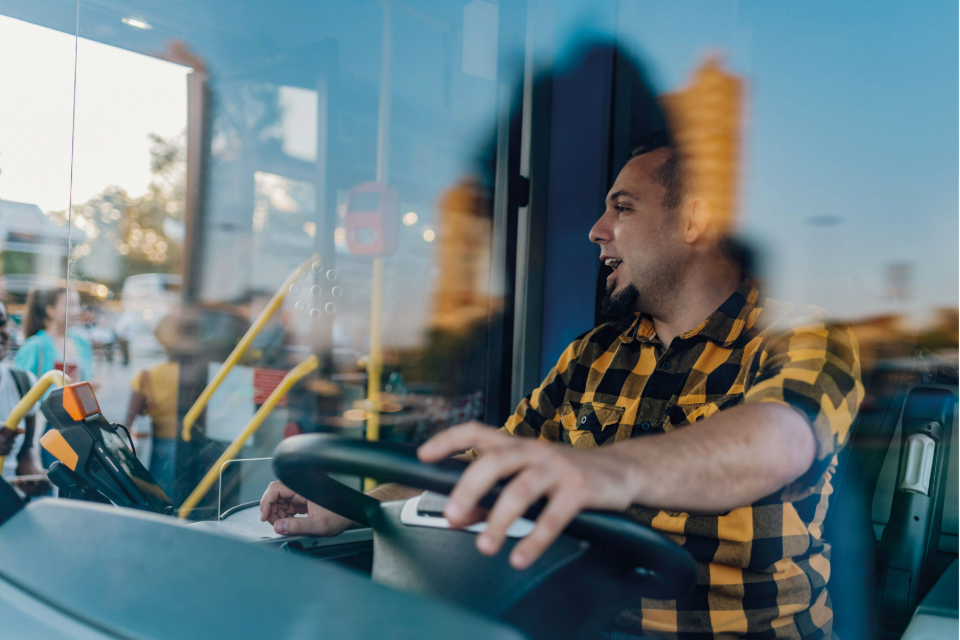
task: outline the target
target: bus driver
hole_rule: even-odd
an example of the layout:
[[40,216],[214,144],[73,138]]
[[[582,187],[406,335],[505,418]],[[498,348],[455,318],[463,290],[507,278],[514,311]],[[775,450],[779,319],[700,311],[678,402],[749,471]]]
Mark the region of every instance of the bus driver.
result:
[[[849,330],[830,326],[816,308],[799,309],[763,296],[754,281],[745,278],[722,237],[712,232],[709,203],[685,191],[685,172],[679,155],[662,136],[635,150],[608,193],[605,212],[590,232],[590,240],[600,245],[601,259],[612,268],[603,305],[605,314],[620,318],[584,333],[564,351],[555,367],[498,431],[475,423],[449,428],[419,447],[419,458],[430,463],[467,450],[474,459],[449,497],[444,514],[453,526],[466,526],[483,517],[476,503],[499,480],[513,477],[486,518],[488,526],[475,540],[480,553],[493,555],[503,546],[507,527],[541,497],[548,501],[533,531],[514,548],[509,560],[517,570],[531,565],[581,509],[616,510],[665,534],[688,550],[698,562],[697,586],[691,594],[673,601],[646,599],[620,614],[614,626],[621,634],[668,637],[702,634],[742,637],[820,638],[831,634],[832,610],[826,586],[830,576],[829,547],[821,536],[836,460],[863,396],[857,342]],[[269,521],[278,533],[336,535],[353,524],[273,482],[261,500],[261,519]],[[381,500],[401,499],[418,492],[386,484],[370,492]]]

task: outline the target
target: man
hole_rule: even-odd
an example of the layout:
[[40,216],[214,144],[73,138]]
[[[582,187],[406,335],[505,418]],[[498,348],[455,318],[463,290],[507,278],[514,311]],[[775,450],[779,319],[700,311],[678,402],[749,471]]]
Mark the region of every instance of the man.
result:
[[[509,561],[519,570],[532,564],[581,509],[617,510],[658,530],[686,548],[699,561],[698,584],[692,595],[672,601],[646,599],[617,618],[616,629],[627,634],[666,637],[701,635],[814,638],[830,636],[832,616],[826,585],[829,578],[829,547],[821,538],[835,460],[863,396],[856,341],[850,332],[826,325],[813,308],[800,310],[761,296],[752,280],[745,280],[711,217],[710,204],[690,192],[679,155],[661,138],[636,150],[607,195],[606,210],[589,235],[611,268],[603,311],[623,318],[591,330],[572,343],[546,378],[499,431],[470,423],[440,433],[418,449],[420,458],[429,463],[466,450],[475,458],[449,498],[444,514],[454,526],[465,526],[482,517],[476,503],[499,479],[512,478],[487,517],[487,530],[477,536],[477,549],[491,556],[502,547],[507,527],[540,497],[549,500],[533,531],[513,549]],[[281,532],[338,533],[351,524],[274,483],[261,501],[261,516]],[[375,497],[397,499],[403,492],[387,485]],[[289,518],[295,512],[308,512],[307,519]]]
[[[22,428],[15,430],[7,428],[3,422],[21,398],[37,381],[31,372],[11,368],[0,362],[0,456],[4,456],[2,475],[5,480],[18,476],[38,475],[42,473],[34,459],[32,447],[35,429],[36,406],[32,407],[21,423]],[[9,319],[5,305],[0,301],[0,360],[5,359],[10,341]],[[34,496],[44,494],[50,486],[43,482],[23,482],[18,486],[28,495]]]

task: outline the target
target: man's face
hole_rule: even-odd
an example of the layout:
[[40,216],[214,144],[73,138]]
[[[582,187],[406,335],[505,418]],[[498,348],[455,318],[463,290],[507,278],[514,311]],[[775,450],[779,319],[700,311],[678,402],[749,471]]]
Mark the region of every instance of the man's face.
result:
[[590,239],[601,247],[601,260],[615,269],[607,280],[607,294],[603,304],[605,314],[616,317],[635,311],[654,312],[659,300],[669,295],[673,284],[677,281],[684,254],[685,245],[682,240],[679,210],[664,209],[661,205],[666,191],[664,187],[654,181],[652,175],[670,155],[669,149],[658,149],[632,159],[622,170],[608,193],[605,212],[591,230]]
[[3,359],[6,355],[10,340],[9,325],[8,327],[9,320],[6,308],[4,304],[0,301],[0,359]]

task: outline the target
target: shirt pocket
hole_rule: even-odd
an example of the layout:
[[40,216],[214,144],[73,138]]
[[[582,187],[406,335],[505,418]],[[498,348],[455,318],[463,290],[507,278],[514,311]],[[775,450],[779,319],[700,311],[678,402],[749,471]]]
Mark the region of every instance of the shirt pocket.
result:
[[666,432],[676,428],[689,425],[711,416],[720,411],[743,403],[743,393],[723,395],[712,402],[679,402],[669,408],[668,414],[663,426]]
[[604,443],[615,435],[625,408],[620,406],[594,402],[588,403],[566,402],[561,406],[560,415],[560,420],[564,430],[565,440],[570,442],[576,448],[592,448]]

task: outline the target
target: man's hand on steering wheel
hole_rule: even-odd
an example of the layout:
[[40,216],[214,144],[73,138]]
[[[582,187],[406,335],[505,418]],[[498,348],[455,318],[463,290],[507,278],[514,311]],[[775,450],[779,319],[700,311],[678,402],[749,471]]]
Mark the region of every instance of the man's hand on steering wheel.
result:
[[538,518],[534,530],[515,546],[509,561],[515,569],[523,569],[535,562],[580,511],[589,508],[622,511],[633,502],[634,492],[628,479],[629,462],[616,460],[616,454],[610,451],[578,450],[550,443],[508,435],[476,422],[470,422],[441,432],[419,447],[418,456],[423,462],[432,463],[472,448],[483,454],[466,469],[447,501],[444,514],[453,527],[468,526],[476,521],[478,501],[500,481],[512,477],[489,513],[486,530],[477,536],[477,549],[486,555],[495,555],[505,542],[507,528],[541,498],[547,499],[547,505]]
[[[269,522],[273,526],[276,533],[284,535],[336,536],[355,524],[351,521],[307,500],[294,492],[278,481],[272,481],[260,501],[260,520]],[[307,518],[295,518],[296,514],[306,514]]]

